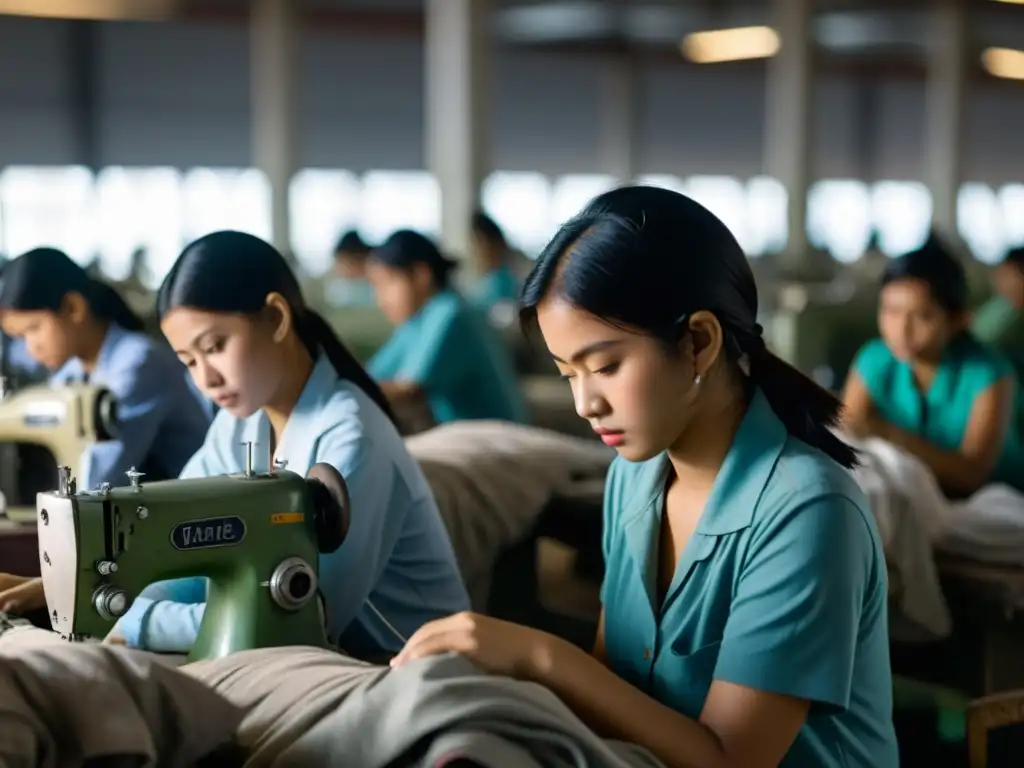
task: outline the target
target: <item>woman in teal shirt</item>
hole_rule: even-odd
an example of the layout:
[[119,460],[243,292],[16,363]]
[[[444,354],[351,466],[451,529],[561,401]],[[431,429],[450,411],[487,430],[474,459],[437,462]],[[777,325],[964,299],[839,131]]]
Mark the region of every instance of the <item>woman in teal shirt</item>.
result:
[[860,350],[844,389],[845,425],[854,435],[879,437],[915,455],[933,471],[941,487],[951,496],[967,496],[989,482],[998,481],[1021,487],[1024,459],[1019,432],[1014,426],[1016,378],[1011,364],[1001,353],[977,340],[968,330],[967,283],[962,264],[934,237],[923,248],[892,260],[883,274],[878,320],[881,338],[869,342]]
[[491,419],[525,422],[525,404],[517,382],[511,354],[483,316],[467,304],[450,284],[450,275],[456,264],[442,255],[436,245],[422,234],[401,229],[373,252],[366,269],[382,311],[397,327],[388,341],[369,362],[367,368],[396,407],[417,397],[425,397],[436,423],[472,419]]
[[769,766],[893,768],[899,764],[892,711],[885,562],[873,515],[848,469],[856,463],[856,453],[829,430],[838,421],[839,401],[766,350],[757,318],[755,281],[741,248],[723,224],[702,206],[676,192],[646,187],[626,187],[600,196],[561,230],[541,255],[523,290],[523,319],[537,321],[548,348],[571,387],[578,412],[617,453],[605,489],[603,607],[593,654],[538,631],[467,613],[430,623],[415,634],[393,663],[451,651],[464,653],[485,669],[529,679],[549,687],[600,735],[645,746],[668,768],[760,768]]

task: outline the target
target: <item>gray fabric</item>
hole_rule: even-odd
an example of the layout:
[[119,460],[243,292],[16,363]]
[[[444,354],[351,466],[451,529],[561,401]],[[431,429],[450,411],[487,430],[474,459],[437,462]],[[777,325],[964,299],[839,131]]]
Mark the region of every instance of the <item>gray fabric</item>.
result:
[[249,751],[248,768],[318,767],[343,762],[363,768],[434,768],[455,757],[466,757],[487,768],[656,768],[660,764],[643,749],[598,738],[553,694],[542,686],[483,673],[463,657],[450,655],[418,661],[395,670],[367,665],[326,651],[302,648],[244,652],[225,659],[188,665],[184,671],[200,679],[247,712],[238,739]]
[[143,653],[96,644],[46,643],[37,647],[12,649],[7,642],[0,649],[0,767],[5,768],[77,768],[88,765],[131,765],[137,768],[186,768],[224,744],[232,741],[242,713],[210,689]]

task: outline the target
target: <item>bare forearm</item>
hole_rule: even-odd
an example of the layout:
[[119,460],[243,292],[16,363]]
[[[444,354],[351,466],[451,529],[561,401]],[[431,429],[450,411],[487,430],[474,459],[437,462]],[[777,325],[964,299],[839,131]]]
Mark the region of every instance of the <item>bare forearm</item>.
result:
[[688,718],[654,700],[622,679],[596,659],[564,641],[554,639],[539,656],[529,676],[557,694],[585,723],[601,736],[644,746],[669,768],[716,768],[725,764],[726,759],[718,738],[712,731],[693,719]]
[[393,402],[407,400],[412,398],[421,396],[422,391],[417,383],[406,381],[397,381],[393,380],[380,383],[381,390],[389,400]]

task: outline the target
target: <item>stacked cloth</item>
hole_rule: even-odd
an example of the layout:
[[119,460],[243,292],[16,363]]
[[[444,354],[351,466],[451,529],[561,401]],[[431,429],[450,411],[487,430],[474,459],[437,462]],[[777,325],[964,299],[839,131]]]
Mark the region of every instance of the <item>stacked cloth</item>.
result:
[[538,685],[483,673],[464,658],[452,655],[424,659],[396,669],[368,665],[320,648],[281,648],[257,650],[174,668],[142,652],[100,645],[43,644],[9,653],[0,635],[0,766],[7,768],[77,768],[88,765],[183,768],[200,765],[281,768],[351,765],[363,768],[439,768],[460,757],[484,768],[658,768],[662,765],[642,748],[598,738],[551,693]]
[[[561,496],[578,496],[581,488],[594,488],[594,480],[602,481],[616,452],[596,440],[573,437],[543,429],[496,421],[467,421],[444,424],[405,440],[412,455],[418,460],[433,491],[454,546],[455,552],[476,610],[485,608],[493,566],[501,553],[530,535],[551,499]],[[602,485],[599,481],[594,502],[599,511]],[[601,525],[598,512],[594,525]]]

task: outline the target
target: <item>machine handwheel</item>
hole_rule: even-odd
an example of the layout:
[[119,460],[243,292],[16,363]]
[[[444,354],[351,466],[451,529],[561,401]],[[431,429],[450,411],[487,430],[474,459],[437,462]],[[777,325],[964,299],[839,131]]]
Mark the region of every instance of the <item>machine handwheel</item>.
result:
[[327,463],[317,463],[312,466],[307,474],[306,479],[311,491],[315,513],[315,524],[319,553],[324,554],[333,553],[341,546],[347,535],[350,517],[350,501],[346,483],[337,469]]
[[98,441],[107,441],[117,439],[119,435],[118,413],[117,400],[113,393],[107,389],[103,389],[97,395],[94,406],[93,420],[96,430]]

